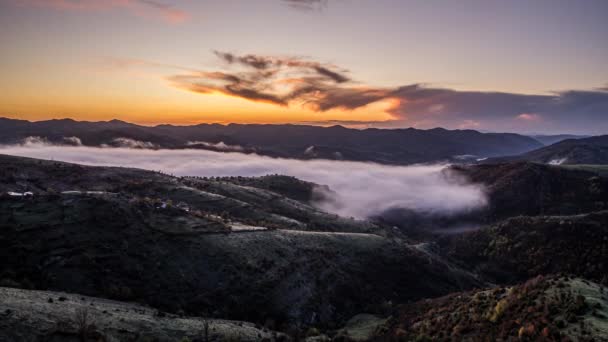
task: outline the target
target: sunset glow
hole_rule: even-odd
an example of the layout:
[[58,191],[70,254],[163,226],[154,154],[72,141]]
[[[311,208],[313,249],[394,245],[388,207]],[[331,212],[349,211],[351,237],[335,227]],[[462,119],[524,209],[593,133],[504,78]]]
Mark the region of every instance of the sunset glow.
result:
[[[148,125],[206,123],[308,123],[321,125],[340,124],[353,127],[469,128],[492,131],[602,133],[608,126],[595,124],[608,110],[608,83],[607,4],[603,1],[581,1],[576,7],[555,5],[554,1],[515,1],[510,5],[471,0],[431,7],[424,2],[387,0],[380,3],[354,0],[328,1],[322,6],[310,1],[261,0],[195,1],[99,0],[1,0],[0,5],[0,43],[3,47],[0,66],[0,116],[30,120],[69,118],[92,121],[118,119]],[[577,124],[569,123],[571,112],[577,112]],[[594,103],[578,106],[582,97]]]

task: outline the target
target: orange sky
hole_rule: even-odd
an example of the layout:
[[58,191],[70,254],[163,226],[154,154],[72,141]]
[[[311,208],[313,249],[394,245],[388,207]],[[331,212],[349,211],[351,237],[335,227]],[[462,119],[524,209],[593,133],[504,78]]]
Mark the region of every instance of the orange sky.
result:
[[[421,127],[471,128],[484,130],[604,132],[596,121],[606,112],[608,72],[607,2],[603,0],[583,0],[574,6],[554,0],[493,2],[482,0],[445,1],[440,4],[414,0],[328,1],[326,6],[297,11],[284,0],[159,1],[127,0],[0,0],[0,116],[32,120],[71,118],[79,120],[105,120],[116,119],[148,125],[164,123],[189,124],[208,122],[268,123],[345,121],[366,123],[393,120],[393,127]],[[186,82],[178,85],[170,79],[185,76]],[[256,58],[267,59],[271,66],[260,65]]]

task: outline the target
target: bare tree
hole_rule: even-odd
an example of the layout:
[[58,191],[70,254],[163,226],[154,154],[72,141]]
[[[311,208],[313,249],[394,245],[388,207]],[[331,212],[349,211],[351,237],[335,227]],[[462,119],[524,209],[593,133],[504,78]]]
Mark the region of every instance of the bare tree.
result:
[[203,333],[203,341],[205,342],[209,342],[209,321],[205,319],[203,323],[204,324]]
[[75,310],[74,320],[75,320],[78,329],[78,333],[79,333],[82,341],[86,341],[86,337],[89,329],[89,313],[87,308],[85,307],[80,307]]

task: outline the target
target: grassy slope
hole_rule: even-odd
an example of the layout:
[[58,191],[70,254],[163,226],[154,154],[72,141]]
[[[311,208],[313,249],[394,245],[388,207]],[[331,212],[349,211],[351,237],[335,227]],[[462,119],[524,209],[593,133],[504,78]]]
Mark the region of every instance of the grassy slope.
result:
[[207,336],[210,340],[259,341],[263,339],[279,338],[283,335],[244,322],[208,319],[196,317],[182,317],[160,312],[154,309],[140,305],[60,292],[24,290],[0,287],[0,310],[2,317],[0,321],[0,341],[32,341],[36,340],[55,341],[78,341],[84,331],[87,341],[151,341],[168,342],[181,341],[185,339],[203,341]]
[[539,275],[563,272],[582,276],[595,281],[608,282],[608,263],[605,258],[608,253],[608,210],[584,215],[565,216],[515,217],[480,230],[446,237],[439,241],[441,253],[453,259],[460,260],[461,266],[477,272],[493,282],[517,282]]
[[[348,220],[324,213],[305,204],[266,190],[219,181],[180,179],[152,172],[120,168],[99,168],[21,158],[0,156],[6,167],[0,170],[0,191],[33,191],[37,194],[31,199],[0,197],[0,252],[3,262],[0,266],[0,279],[5,285],[58,290],[142,302],[167,310],[260,322],[270,319],[282,323],[309,325],[336,325],[361,312],[378,311],[384,302],[398,302],[439,295],[479,285],[478,281],[465,272],[459,272],[408,245],[406,240],[386,234],[383,228],[370,223]],[[157,199],[186,202],[192,210],[188,212],[172,208],[156,209]],[[65,190],[88,190],[111,191],[117,195],[68,195],[57,193]],[[227,228],[238,223],[271,228],[264,231],[232,232]]]
[[504,287],[453,294],[445,297],[404,305],[399,315],[393,319],[389,325],[389,332],[381,336],[383,340],[405,341],[410,340],[428,341],[433,340],[456,340],[479,341],[497,340],[558,341],[603,341],[608,339],[608,317],[606,313],[608,306],[608,291],[605,287],[579,278],[557,277],[537,277],[517,286]]

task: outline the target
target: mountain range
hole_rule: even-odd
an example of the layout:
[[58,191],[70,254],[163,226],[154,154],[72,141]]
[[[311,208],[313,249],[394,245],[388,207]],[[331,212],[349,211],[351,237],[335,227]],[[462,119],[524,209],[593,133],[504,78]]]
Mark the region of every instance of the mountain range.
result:
[[[107,122],[80,122],[71,120],[29,121],[0,119],[0,144],[82,146],[106,148],[127,147],[137,155],[140,149],[201,149],[299,159],[339,159],[401,165],[445,161],[452,165],[440,166],[434,187],[440,179],[477,188],[484,203],[465,210],[429,210],[392,206],[369,217],[357,219],[326,212],[319,203],[335,200],[336,189],[286,175],[203,177],[192,175],[173,176],[162,172],[132,168],[92,166],[0,154],[0,341],[310,341],[486,341],[491,340],[608,341],[608,168],[608,135],[591,137],[544,137],[544,143],[524,135],[441,129],[354,130],[339,126],[253,125],[140,126],[115,120]],[[373,180],[363,185],[373,191]]]
[[585,138],[563,140],[554,144],[531,151],[518,155],[505,157],[493,158],[483,161],[489,163],[493,163],[503,161],[527,161],[559,165],[573,165],[580,164],[603,165],[608,164],[608,135],[602,135]]
[[152,127],[141,126],[116,120],[104,122],[86,122],[67,119],[32,122],[0,118],[0,144],[17,144],[29,137],[40,137],[52,143],[67,144],[81,143],[86,146],[123,146],[131,142],[130,146],[142,146],[156,148],[197,148],[210,150],[255,153],[276,157],[307,159],[317,158],[375,162],[389,164],[407,164],[443,161],[458,161],[519,154],[543,147],[541,143],[530,137],[509,133],[482,133],[472,130],[449,130],[438,128],[427,130],[409,129],[350,129],[340,126],[324,127],[296,125],[279,125],[205,124],[190,126],[161,125]]

